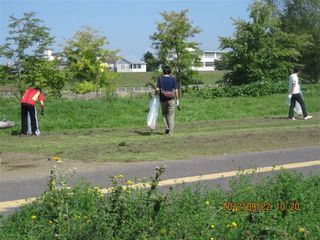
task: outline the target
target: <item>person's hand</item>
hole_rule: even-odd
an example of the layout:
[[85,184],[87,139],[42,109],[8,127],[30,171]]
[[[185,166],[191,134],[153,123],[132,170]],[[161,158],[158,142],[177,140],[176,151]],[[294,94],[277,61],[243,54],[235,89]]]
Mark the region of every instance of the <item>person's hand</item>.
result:
[[41,115],[44,116],[44,108],[41,108]]
[[289,98],[291,99],[292,98],[292,94],[289,94],[288,97]]
[[179,111],[180,111],[180,104],[178,98],[176,101],[176,106]]

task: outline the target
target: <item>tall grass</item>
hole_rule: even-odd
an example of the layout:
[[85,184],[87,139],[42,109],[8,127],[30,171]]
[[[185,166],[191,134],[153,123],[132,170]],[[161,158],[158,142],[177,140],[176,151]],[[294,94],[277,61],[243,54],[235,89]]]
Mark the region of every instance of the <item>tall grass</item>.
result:
[[[148,111],[150,97],[146,95],[135,97],[117,98],[109,101],[91,100],[82,100],[50,99],[46,100],[45,117],[39,116],[40,128],[45,131],[55,131],[73,129],[104,128],[117,128],[138,127],[145,126],[146,118]],[[180,100],[181,110],[176,112],[176,122],[181,123],[221,119],[236,119],[256,117],[276,116],[277,115],[287,117],[288,107],[285,103],[286,96],[280,94],[276,95],[259,97],[243,97],[227,98],[205,99],[185,96]],[[8,119],[17,123],[17,129],[20,123],[20,103],[14,99],[0,99],[0,117],[4,116]],[[319,98],[319,94],[305,94],[305,100],[307,108],[310,113],[320,111]],[[2,130],[0,134],[8,134],[12,129],[10,130]],[[160,116],[157,121],[162,121]]]

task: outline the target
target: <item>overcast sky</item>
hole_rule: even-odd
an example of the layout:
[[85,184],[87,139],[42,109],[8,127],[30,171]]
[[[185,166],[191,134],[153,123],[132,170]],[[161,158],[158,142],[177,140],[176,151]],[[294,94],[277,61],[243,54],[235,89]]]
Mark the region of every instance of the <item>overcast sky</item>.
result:
[[109,42],[107,49],[120,49],[121,56],[133,56],[141,58],[145,52],[149,50],[153,51],[151,45],[150,35],[156,31],[157,22],[162,21],[161,12],[168,11],[180,11],[184,9],[189,9],[188,18],[193,22],[193,26],[199,26],[203,31],[193,39],[201,44],[201,50],[219,50],[219,36],[230,36],[234,33],[234,28],[232,19],[248,19],[248,7],[253,0],[0,0],[0,44],[3,44],[8,36],[8,22],[10,14],[20,18],[24,12],[36,12],[36,17],[42,20],[45,26],[49,27],[51,35],[55,37],[56,42],[53,46],[53,52],[62,51],[60,46],[67,39],[72,38],[75,33],[80,30],[82,26],[90,26],[97,30],[101,31],[101,35],[106,36]]

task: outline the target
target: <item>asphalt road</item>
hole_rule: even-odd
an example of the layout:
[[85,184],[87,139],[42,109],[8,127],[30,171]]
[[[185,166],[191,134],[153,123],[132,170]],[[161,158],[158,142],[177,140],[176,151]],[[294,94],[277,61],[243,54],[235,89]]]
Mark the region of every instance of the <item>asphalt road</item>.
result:
[[[320,146],[318,147],[310,147],[295,149],[288,149],[242,154],[217,156],[210,158],[187,160],[152,162],[122,163],[97,163],[95,167],[91,165],[87,168],[84,166],[73,174],[70,183],[75,182],[82,178],[93,185],[103,188],[111,187],[109,176],[122,175],[127,179],[133,180],[138,179],[145,179],[149,181],[150,177],[154,175],[154,171],[157,166],[166,165],[166,170],[160,180],[168,180],[165,185],[177,185],[176,179],[182,178],[181,182],[188,177],[192,177],[189,184],[194,184],[200,181],[204,185],[210,187],[214,187],[218,185],[224,187],[228,187],[228,183],[232,175],[228,175],[228,173],[246,169],[270,167],[288,164],[293,166],[293,170],[301,172],[306,175],[313,174],[320,174]],[[38,196],[45,191],[49,176],[49,171],[36,174],[31,171],[25,172],[19,171],[17,176],[10,175],[2,169],[0,169],[3,176],[0,176],[0,214],[10,211],[15,208],[4,207],[5,203],[8,205],[15,200],[30,198]],[[268,169],[265,173],[260,173],[256,176],[261,176],[265,174],[272,174]],[[62,162],[56,164],[60,169],[64,169]],[[309,161],[309,166],[304,165]],[[68,169],[73,165],[68,164]],[[202,176],[208,178],[201,179]]]

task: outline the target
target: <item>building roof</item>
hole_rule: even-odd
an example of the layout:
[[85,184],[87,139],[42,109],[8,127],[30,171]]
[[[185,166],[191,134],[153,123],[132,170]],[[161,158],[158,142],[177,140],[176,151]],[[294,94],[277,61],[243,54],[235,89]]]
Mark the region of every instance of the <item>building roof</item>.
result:
[[146,64],[145,62],[138,58],[133,56],[129,56],[125,57],[122,57],[119,61],[119,63],[123,63],[134,64]]

